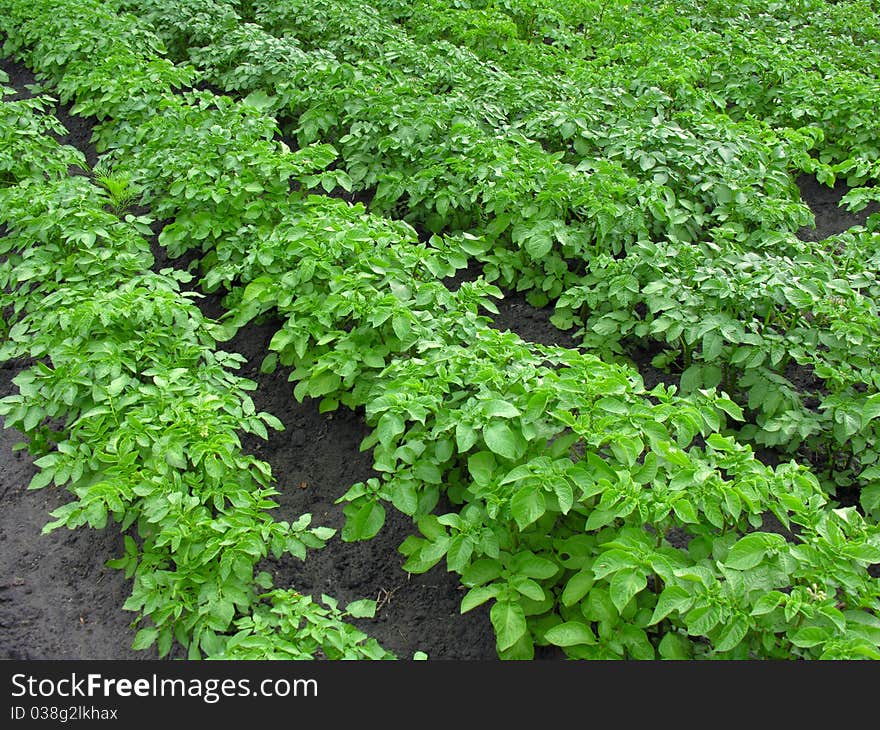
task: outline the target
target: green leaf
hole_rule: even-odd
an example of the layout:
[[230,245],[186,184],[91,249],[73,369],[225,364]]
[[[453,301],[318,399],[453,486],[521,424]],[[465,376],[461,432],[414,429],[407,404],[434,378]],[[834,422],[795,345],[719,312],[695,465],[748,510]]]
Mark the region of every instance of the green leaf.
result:
[[274,106],[276,101],[276,97],[270,96],[263,90],[256,90],[247,95],[241,102],[243,105],[251,107],[260,111],[264,111],[271,110]]
[[548,559],[526,553],[519,553],[514,563],[515,572],[520,573],[529,577],[541,580],[548,579],[554,576],[559,571],[559,566],[554,562]]
[[27,487],[28,490],[37,490],[45,487],[51,482],[54,476],[54,469],[44,469],[44,470],[37,472],[30,481]]
[[186,469],[188,465],[184,453],[182,444],[174,442],[169,444],[165,453],[165,459],[166,463],[173,467],[180,469]]
[[111,380],[107,387],[107,393],[112,397],[119,395],[128,383],[129,379],[126,375],[121,375]]
[[562,604],[567,607],[574,605],[582,599],[590,590],[595,580],[592,569],[586,568],[581,570],[570,578],[566,584],[561,596]]
[[342,539],[346,542],[351,542],[370,539],[376,535],[384,524],[386,513],[384,507],[376,502],[369,502],[359,507],[355,505],[347,505],[345,509],[346,521],[342,533]]
[[[619,478],[615,471],[600,457],[592,451],[587,454],[587,462],[589,469],[590,477],[596,481],[607,480],[613,483],[617,482]],[[581,460],[578,464],[584,464]]]
[[503,661],[530,661],[534,659],[534,643],[530,633],[526,631],[513,646],[503,650],[498,650],[498,657]]
[[403,565],[403,569],[409,573],[425,573],[438,564],[445,554],[449,544],[449,537],[441,537],[434,541],[423,544],[420,549],[413,553]]
[[395,483],[392,490],[391,499],[393,505],[401,512],[413,517],[418,509],[419,499],[417,484],[413,480]]
[[639,563],[638,558],[631,553],[620,549],[612,549],[603,552],[597,556],[593,563],[592,569],[595,578],[600,579],[624,569],[632,569],[638,567]]
[[703,377],[703,388],[710,389],[715,389],[720,385],[723,378],[723,371],[719,366],[711,364],[705,364],[702,369]]
[[680,380],[680,389],[683,394],[691,393],[698,389],[702,384],[702,365],[698,364],[691,364],[682,374]]
[[870,421],[880,416],[880,393],[876,393],[869,396],[866,400],[861,413],[862,427],[864,429]]
[[430,542],[423,543],[418,551],[413,553],[406,562],[403,567],[407,572],[416,573],[423,573],[429,570],[437,564],[443,557],[446,553],[450,540],[447,536],[442,536]]
[[31,431],[42,421],[46,414],[44,410],[40,408],[32,407],[28,409],[28,410],[23,420],[22,430],[27,433]]
[[490,618],[496,633],[497,650],[502,651],[511,647],[527,633],[527,623],[523,609],[520,604],[507,601],[497,601],[490,610]]
[[853,635],[861,637],[869,641],[876,646],[880,646],[880,618],[877,617],[864,611],[850,610],[845,612],[849,632]]
[[511,512],[520,530],[523,530],[542,516],[546,510],[546,500],[540,487],[525,487],[517,491],[511,501]]
[[647,578],[642,572],[634,570],[621,570],[612,577],[610,584],[610,596],[617,610],[622,612],[624,608],[633,597],[647,586]]
[[590,514],[585,524],[584,531],[590,532],[598,529],[614,521],[617,516],[617,510],[605,510],[595,509]]
[[526,597],[534,601],[539,602],[544,601],[546,598],[544,591],[541,586],[531,579],[520,575],[516,575],[511,578],[510,583],[517,592]]
[[336,534],[335,528],[323,527],[317,527],[310,530],[311,533],[321,541],[327,541]]
[[732,546],[725,561],[725,565],[740,570],[749,570],[759,565],[769,551],[782,547],[785,541],[782,536],[774,534],[755,532],[745,536]]
[[615,622],[619,618],[619,614],[613,603],[607,590],[594,586],[587,595],[581,606],[582,611],[585,617],[592,621],[604,621]]
[[456,443],[459,453],[465,454],[476,442],[478,437],[476,430],[467,424],[461,423],[456,424]]
[[864,543],[860,544],[851,544],[843,548],[842,552],[845,556],[868,565],[880,563],[880,548]]
[[721,353],[723,348],[723,339],[717,331],[712,330],[703,334],[702,345],[702,357],[705,362],[710,362],[716,360]]
[[860,419],[858,415],[854,413],[848,412],[842,408],[838,408],[834,413],[834,425],[832,431],[838,442],[842,444],[847,442],[849,437],[857,433],[861,427]]
[[718,624],[721,619],[721,614],[719,608],[711,606],[701,606],[690,611],[685,617],[688,633],[692,635],[706,635]]
[[683,523],[690,524],[699,524],[699,516],[695,508],[691,502],[685,498],[678,498],[673,504],[673,510],[676,515]]
[[471,476],[478,485],[484,486],[490,483],[497,463],[494,455],[489,452],[483,451],[471,455],[468,459],[468,469]]
[[461,602],[460,613],[465,613],[493,598],[497,597],[500,591],[500,587],[496,584],[476,587],[470,590],[464,597]]
[[559,509],[564,515],[568,513],[573,505],[574,501],[574,494],[571,486],[567,481],[559,479],[555,481],[552,486],[555,496],[556,494]]
[[361,599],[350,603],[345,607],[345,612],[355,618],[372,618],[376,615],[377,605],[376,600],[366,599]]
[[741,616],[737,615],[731,620],[726,623],[719,634],[717,642],[714,649],[719,652],[726,652],[732,650],[741,642],[748,632],[748,622]]
[[596,638],[591,629],[584,623],[573,621],[569,621],[557,625],[548,630],[545,634],[545,639],[550,643],[556,646],[567,647],[578,645],[592,645],[596,643]]
[[403,316],[398,315],[393,317],[392,322],[392,327],[395,333],[400,340],[405,342],[411,331],[411,324],[408,318]]
[[744,421],[744,414],[742,408],[728,398],[720,398],[715,401],[715,405],[729,416],[737,421]]
[[872,513],[880,508],[880,483],[876,483],[862,487],[859,495],[862,508],[868,513]]
[[502,571],[502,564],[497,560],[489,558],[483,558],[475,561],[466,567],[461,576],[462,582],[467,586],[472,586],[481,585],[494,580],[500,576]]
[[674,611],[681,613],[688,610],[693,600],[693,596],[683,588],[675,585],[669,585],[661,592],[648,625],[653,625],[657,623]]
[[499,483],[499,484],[504,485],[512,483],[535,476],[534,470],[531,464],[527,463],[528,464],[522,464],[509,471]]
[[482,402],[482,408],[483,414],[489,418],[502,418],[509,419],[521,415],[521,411],[512,404],[506,401],[498,399],[492,399]]
[[692,645],[688,639],[678,634],[671,633],[667,633],[661,640],[658,647],[659,653],[662,659],[667,660],[690,660],[692,657]]
[[482,433],[487,446],[494,453],[512,460],[520,458],[525,450],[525,442],[522,435],[512,430],[506,422],[497,422],[484,427]]
[[763,615],[773,611],[786,599],[786,595],[780,591],[772,591],[760,597],[755,603],[750,615],[757,616]]
[[381,444],[388,446],[399,434],[405,430],[405,423],[402,417],[394,413],[387,412],[382,415],[377,425],[376,434]]
[[436,515],[429,514],[421,517],[417,520],[417,524],[420,531],[428,540],[435,541],[446,536],[447,532],[444,526],[439,520]]
[[655,452],[649,452],[645,457],[643,463],[633,475],[633,480],[639,484],[647,484],[653,481],[657,475],[659,468],[659,462]]
[[596,401],[595,405],[602,410],[619,415],[626,415],[629,411],[627,404],[616,398],[608,397],[604,397]]
[[533,234],[526,240],[524,248],[530,255],[533,259],[538,260],[542,259],[551,251],[553,242],[549,233],[541,231]]
[[220,598],[210,603],[210,616],[216,620],[217,628],[224,630],[228,627],[234,617],[235,611],[234,605],[232,601],[225,598]]
[[148,648],[153,645],[159,633],[158,629],[152,628],[146,628],[138,631],[132,643],[132,649],[137,650],[143,650]]
[[823,643],[829,640],[831,637],[827,629],[816,627],[805,627],[796,632],[791,638],[792,643],[796,646],[803,648],[809,648]]
[[413,476],[422,482],[429,484],[441,484],[443,480],[443,472],[436,464],[426,461],[421,461],[413,467]]
[[629,654],[633,659],[645,661],[652,660],[656,658],[655,650],[644,630],[637,626],[631,624],[627,624],[621,627],[619,635],[622,642]]
[[450,542],[446,557],[448,570],[454,572],[460,573],[468,563],[473,553],[474,544],[472,538],[467,535],[458,534]]

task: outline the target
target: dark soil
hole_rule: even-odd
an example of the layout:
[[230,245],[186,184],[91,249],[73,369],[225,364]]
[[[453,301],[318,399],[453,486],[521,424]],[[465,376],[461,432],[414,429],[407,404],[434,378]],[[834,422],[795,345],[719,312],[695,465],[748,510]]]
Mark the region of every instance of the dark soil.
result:
[[[30,492],[25,489],[35,470],[28,452],[12,448],[24,437],[10,428],[0,432],[0,659],[154,659],[155,653],[130,650],[135,631],[130,624],[135,615],[121,609],[132,588],[121,572],[104,567],[107,560],[121,555],[123,539],[115,527],[40,534],[50,512],[70,499],[66,491],[53,488]],[[325,593],[344,603],[365,596],[379,601],[376,619],[358,621],[360,627],[403,659],[423,650],[432,659],[496,659],[493,634],[486,605],[461,616],[458,608],[463,593],[456,575],[445,571],[442,563],[424,575],[407,575],[396,547],[414,530],[411,519],[389,508],[387,524],[375,539],[362,543],[344,543],[338,536],[303,562],[291,558],[265,562],[278,587],[293,587],[316,596]],[[368,430],[361,413],[344,410],[321,415],[314,401],[297,404],[285,370],[265,375],[258,370],[277,321],[247,326],[224,348],[242,353],[248,359],[241,373],[259,383],[254,398],[256,406],[279,417],[285,430],[270,434],[268,441],[245,438],[245,449],[271,464],[280,491],[277,519],[291,520],[308,511],[314,524],[342,528],[342,507],[334,502],[353,484],[373,476],[370,454],[357,448]],[[500,304],[495,326],[514,331],[528,341],[574,347],[574,340],[548,322],[552,309],[535,310],[521,295],[511,294]],[[805,198],[817,214],[816,240],[855,224],[856,218],[832,204],[841,194],[801,180]],[[90,166],[97,162],[89,121],[72,115],[67,107],[59,106],[56,112],[69,131],[61,140],[85,152]],[[27,96],[25,85],[36,83],[32,74],[20,65],[0,60],[0,67],[10,75],[11,85]],[[0,397],[16,391],[13,377],[28,364],[11,361],[0,368]],[[210,295],[199,301],[203,311],[214,317],[223,312],[218,296]],[[168,262],[153,241],[158,267],[184,262]],[[557,652],[541,652],[538,658],[558,658]]]
[[844,181],[838,180],[832,188],[818,182],[815,177],[803,175],[796,180],[802,197],[814,213],[815,219],[815,228],[805,227],[798,231],[798,237],[805,241],[820,241],[855,226],[864,226],[867,217],[873,213],[880,212],[880,204],[873,202],[864,209],[856,213],[850,212],[839,205],[841,198],[849,191]]

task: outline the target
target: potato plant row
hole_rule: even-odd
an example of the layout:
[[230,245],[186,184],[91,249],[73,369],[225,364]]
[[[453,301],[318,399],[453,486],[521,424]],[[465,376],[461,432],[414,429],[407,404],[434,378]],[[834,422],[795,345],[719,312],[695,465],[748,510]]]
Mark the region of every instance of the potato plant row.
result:
[[589,86],[601,79],[623,92],[639,95],[654,87],[691,106],[718,109],[739,122],[752,117],[767,121],[775,128],[820,128],[822,137],[818,152],[822,162],[837,169],[823,168],[823,174],[845,175],[852,185],[867,179],[878,158],[876,116],[871,113],[871,101],[878,95],[877,80],[870,71],[880,59],[880,29],[876,3],[869,0],[803,0],[785,5],[760,0],[738,3],[676,1],[665,5],[639,1],[617,6],[597,0],[581,0],[564,4],[515,0],[463,0],[452,8],[442,0],[375,0],[367,11],[402,25],[414,39],[427,43],[446,41],[465,48],[484,61],[513,74],[535,75],[558,84],[572,83]]
[[[470,238],[439,238],[428,248],[407,225],[365,214],[363,207],[308,193],[310,184],[327,179],[334,150],[324,145],[292,152],[281,143],[261,94],[238,102],[206,92],[172,93],[195,79],[192,69],[164,60],[160,43],[139,20],[103,2],[19,2],[3,0],[0,10],[9,37],[6,46],[76,102],[76,110],[102,119],[96,138],[111,152],[117,169],[134,176],[157,215],[174,218],[164,239],[176,253],[201,247],[205,283],[229,288],[230,317],[215,331],[219,336],[268,311],[284,319],[265,365],[292,365],[296,396],[322,396],[324,408],[363,406],[374,432],[365,442],[382,477],[354,486],[343,497],[348,518],[343,539],[366,539],[380,529],[388,503],[414,517],[421,533],[402,544],[408,571],[421,572],[444,560],[469,589],[462,610],[490,602],[499,652],[503,658],[529,658],[536,644],[561,646],[573,658],[878,657],[877,582],[866,569],[880,558],[878,529],[852,508],[833,510],[813,474],[793,463],[770,469],[723,431],[726,417],[740,417],[739,408],[720,392],[704,390],[684,399],[662,385],[648,392],[634,370],[574,351],[529,345],[510,333],[497,333],[477,311],[496,290],[481,279],[450,293],[436,278],[463,265]],[[780,534],[761,529],[771,513],[791,532]],[[441,490],[457,511],[435,515]]]
[[271,575],[256,569],[262,559],[287,553],[305,559],[307,550],[322,547],[335,530],[312,526],[309,513],[292,523],[272,519],[277,492],[269,465],[242,452],[240,432],[267,436],[267,427],[281,428],[280,421],[256,409],[248,393],[256,384],[234,374],[242,356],[218,350],[208,321],[182,287],[192,277],[173,269],[152,272],[148,219],[127,215],[123,221],[111,212],[116,203],[110,186],[101,186],[80,152],[54,140],[64,130],[51,113],[52,97],[9,100],[12,90],[0,84],[0,222],[7,232],[0,240],[3,320],[2,360],[33,359],[13,380],[19,392],[0,401],[5,424],[24,433],[39,470],[27,488],[65,487],[73,499],[54,511],[43,531],[84,526],[102,530],[112,521],[125,535],[125,554],[109,563],[134,581],[125,608],[138,614],[134,647],[143,649],[156,643],[161,657],[176,643],[192,657],[208,656],[390,658],[390,654],[344,619],[348,615],[363,616],[370,612],[370,602],[356,603],[343,612],[329,596],[325,606],[291,589],[273,589]]

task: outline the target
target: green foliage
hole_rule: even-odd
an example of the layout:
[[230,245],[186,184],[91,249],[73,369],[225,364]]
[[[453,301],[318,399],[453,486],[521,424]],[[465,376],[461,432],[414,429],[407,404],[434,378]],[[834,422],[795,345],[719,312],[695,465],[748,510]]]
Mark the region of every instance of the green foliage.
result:
[[115,172],[106,165],[100,163],[93,168],[94,178],[98,185],[106,191],[112,211],[117,217],[121,217],[125,212],[138,198],[138,192],[127,174]]
[[[128,215],[124,222],[105,209],[106,196],[86,176],[67,176],[67,161],[85,164],[80,155],[37,133],[57,130],[55,125],[40,119],[47,101],[37,99],[23,108],[16,102],[0,102],[0,136],[12,136],[14,158],[27,164],[7,168],[17,177],[0,191],[3,296],[0,302],[12,320],[0,351],[3,361],[28,358],[36,362],[13,378],[18,392],[0,400],[5,425],[25,434],[38,471],[27,488],[64,487],[74,498],[55,510],[42,532],[87,525],[100,530],[114,523],[126,534],[124,555],[107,563],[134,580],[125,608],[137,613],[134,649],[156,647],[162,657],[178,642],[192,657],[225,656],[227,640],[234,656],[271,657],[386,658],[392,656],[344,620],[372,615],[371,601],[354,602],[343,612],[310,606],[310,600],[291,591],[258,592],[272,587],[269,574],[254,572],[258,562],[269,555],[305,558],[308,550],[322,547],[336,531],[312,525],[309,513],[292,523],[273,519],[269,511],[277,507],[270,466],[241,452],[241,432],[267,437],[267,428],[280,429],[282,424],[270,414],[256,411],[248,393],[256,384],[233,374],[244,358],[217,350],[210,323],[180,287],[192,277],[170,269],[151,272],[152,256],[142,233],[150,233],[148,218]],[[116,208],[124,205],[128,181],[100,167],[92,171]]]
[[55,100],[45,94],[26,99],[11,100],[13,90],[0,85],[0,151],[0,186],[8,186],[26,178],[54,177],[66,173],[69,167],[85,167],[85,157],[73,148],[60,145],[50,134],[64,134],[64,127],[53,115],[45,113]]
[[[334,660],[379,660],[396,658],[346,620],[348,618],[361,618],[372,615],[367,606],[351,604],[342,611],[335,600],[325,595],[321,597],[324,607],[311,598],[288,591],[275,590],[263,595],[252,614],[239,620],[236,625],[237,630],[227,641],[221,658],[232,660],[260,659],[297,660],[325,659]],[[365,600],[361,604],[374,603]]]
[[[368,540],[382,528],[388,504],[413,518],[420,531],[401,544],[407,572],[420,573],[444,563],[467,587],[461,610],[488,609],[501,658],[530,659],[536,646],[557,645],[571,658],[878,658],[878,582],[867,570],[880,560],[877,514],[876,230],[855,229],[814,249],[794,234],[811,220],[791,177],[799,171],[862,185],[847,201],[854,208],[872,199],[877,156],[865,108],[877,85],[827,29],[871,49],[876,26],[857,2],[862,26],[823,3],[749,4],[751,15],[686,3],[459,3],[461,14],[440,3],[248,3],[245,23],[235,2],[208,1],[123,3],[141,16],[117,15],[95,1],[86,17],[70,4],[0,2],[12,52],[23,54],[80,110],[103,119],[96,138],[157,217],[171,219],[160,240],[174,256],[200,247],[202,282],[228,291],[224,321],[196,325],[173,305],[180,292],[165,279],[131,276],[124,285],[83,302],[64,289],[78,317],[40,320],[75,334],[79,322],[100,322],[94,342],[112,342],[112,357],[96,351],[84,366],[88,388],[61,391],[61,401],[144,434],[107,452],[126,464],[144,464],[164,480],[135,492],[109,502],[102,487],[57,518],[66,524],[99,524],[145,499],[141,523],[163,536],[161,558],[139,561],[133,542],[118,567],[141,572],[131,606],[160,622],[137,637],[137,646],[171,645],[170,615],[182,605],[194,655],[383,657],[383,652],[342,621],[347,614],[289,592],[256,593],[252,565],[271,548],[301,556],[330,537],[302,522],[266,530],[266,539],[245,549],[250,573],[232,563],[216,591],[195,591],[169,562],[194,553],[204,519],[233,519],[211,473],[171,424],[216,426],[209,418],[164,404],[158,430],[120,419],[117,401],[132,392],[199,402],[205,395],[184,374],[146,383],[141,350],[189,373],[212,372],[213,340],[270,311],[282,319],[262,368],[291,367],[295,398],[319,397],[322,410],[363,406],[372,432],[364,441],[379,476],[347,489],[342,540]],[[590,353],[535,346],[489,327],[496,285],[527,291],[533,305],[555,304],[557,325],[575,329]],[[40,479],[66,485],[78,467],[45,447],[59,437],[40,424],[62,411],[48,399],[70,376],[49,369],[24,378],[6,413],[43,447]],[[794,461],[770,469],[757,459],[747,441],[790,451],[831,449],[844,458],[823,481]],[[242,424],[259,433],[271,419],[247,411],[244,384],[227,375],[215,397],[228,404],[217,432]],[[663,348],[653,364],[676,371],[678,386],[651,388],[622,360],[634,343]],[[269,499],[268,478],[255,463],[227,451],[223,463],[260,484],[228,498],[260,525],[253,499]],[[804,25],[798,44],[823,62],[822,76],[801,68],[768,41]],[[74,363],[26,318],[11,339],[34,338],[36,354]],[[451,292],[439,281],[474,260],[484,276]],[[862,512],[830,502],[834,486],[860,483]],[[113,338],[133,323],[157,343],[131,351]],[[242,96],[241,101],[207,92],[171,93],[196,77]],[[31,276],[23,255],[7,275],[25,287]],[[186,337],[167,341],[149,323],[174,323]],[[339,200],[339,189],[369,197],[369,209]],[[754,80],[779,68],[782,75],[765,93]],[[795,384],[792,367],[816,375],[815,387]],[[866,133],[844,127],[843,112],[865,123]],[[369,604],[348,606],[349,618],[370,615]],[[143,293],[165,304],[146,314]],[[727,53],[722,72],[703,59]],[[124,310],[120,328],[100,314]],[[96,16],[114,31],[96,39]]]

